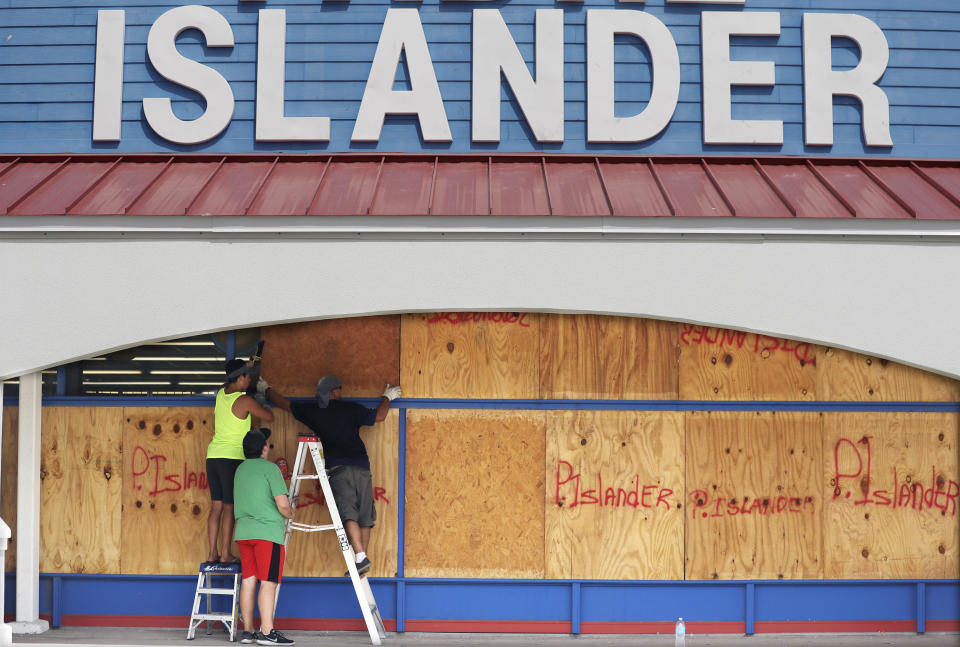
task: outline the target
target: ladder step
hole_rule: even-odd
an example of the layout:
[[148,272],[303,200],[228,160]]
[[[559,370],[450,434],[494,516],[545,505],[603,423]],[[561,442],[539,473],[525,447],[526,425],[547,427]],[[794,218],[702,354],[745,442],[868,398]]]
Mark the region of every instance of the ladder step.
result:
[[303,480],[316,480],[320,479],[318,475],[301,475],[299,476],[292,477],[295,478],[293,479],[298,481]]
[[234,588],[204,588],[202,587],[197,589],[198,594],[232,595],[236,592]]
[[320,525],[312,525],[296,522],[292,522],[289,526],[293,529],[308,532],[312,532],[336,529],[336,526],[332,524]]
[[218,562],[205,562],[200,565],[199,572],[214,575],[236,575],[240,573],[240,564],[236,562],[226,564]]
[[213,614],[209,613],[205,614],[198,613],[193,615],[191,618],[192,621],[219,621],[224,622],[233,620],[233,614],[224,613],[218,614]]

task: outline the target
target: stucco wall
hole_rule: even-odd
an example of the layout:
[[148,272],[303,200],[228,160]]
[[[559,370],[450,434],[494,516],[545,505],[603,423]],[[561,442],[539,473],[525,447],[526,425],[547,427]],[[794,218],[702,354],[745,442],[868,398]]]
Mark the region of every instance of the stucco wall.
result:
[[954,296],[960,260],[956,247],[946,242],[825,239],[701,238],[638,238],[585,236],[575,239],[480,235],[371,238],[345,232],[342,238],[274,235],[227,235],[124,240],[119,233],[108,238],[6,239],[0,245],[0,328],[3,332],[0,377],[9,377],[114,349],[208,331],[283,322],[378,313],[448,310],[484,310],[611,313],[710,324],[855,350],[960,378],[960,346],[950,343],[960,309]]

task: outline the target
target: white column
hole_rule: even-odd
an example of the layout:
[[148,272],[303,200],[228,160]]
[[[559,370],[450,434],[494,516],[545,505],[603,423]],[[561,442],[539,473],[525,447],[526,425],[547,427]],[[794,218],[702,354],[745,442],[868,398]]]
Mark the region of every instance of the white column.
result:
[[49,628],[48,621],[39,619],[39,551],[40,505],[41,417],[42,380],[40,371],[19,377],[18,471],[16,605],[16,621],[12,626],[13,633],[42,633]]
[[[4,403],[3,398],[3,380],[0,380],[0,482],[2,482],[2,442],[4,429],[2,424]],[[3,587],[0,585],[0,597],[3,593]],[[2,501],[2,492],[0,492],[0,501]],[[2,613],[2,604],[0,604],[0,613]],[[2,617],[0,617],[0,623],[2,623]],[[0,565],[2,565],[2,561],[0,561]]]
[[[2,614],[5,607],[4,583],[5,575],[0,580],[0,645],[12,644],[12,632],[11,627],[3,622]],[[11,535],[10,529],[7,523],[0,517],[0,568],[5,564],[5,555]],[[2,441],[4,429],[2,425],[3,413],[3,382],[0,380],[0,448],[2,448]],[[0,465],[2,465],[2,453],[0,453]],[[2,468],[0,468],[0,480],[2,480]]]

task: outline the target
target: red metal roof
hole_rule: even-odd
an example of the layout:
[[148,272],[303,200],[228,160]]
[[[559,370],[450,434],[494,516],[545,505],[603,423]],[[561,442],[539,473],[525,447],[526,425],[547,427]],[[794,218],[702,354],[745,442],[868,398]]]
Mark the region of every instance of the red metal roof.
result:
[[960,220],[960,161],[942,161],[809,158],[690,157],[480,155],[143,155],[50,155],[0,156],[0,215],[50,215],[359,216],[586,216],[923,219]]

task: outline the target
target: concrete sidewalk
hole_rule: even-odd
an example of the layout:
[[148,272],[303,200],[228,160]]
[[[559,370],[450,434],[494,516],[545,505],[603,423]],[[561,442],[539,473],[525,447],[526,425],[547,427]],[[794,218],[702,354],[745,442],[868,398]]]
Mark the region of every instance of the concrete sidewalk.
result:
[[[649,647],[674,645],[674,635],[601,635],[499,634],[389,633],[383,647],[482,647],[495,645],[501,647]],[[960,647],[960,633],[932,633],[921,635],[910,633],[889,633],[884,634],[767,634],[750,636],[736,635],[687,635],[686,647],[726,647],[737,645],[748,647],[811,647]],[[81,647],[107,645],[151,646],[156,645],[192,647],[230,645],[225,632],[218,628],[209,635],[201,628],[193,641],[186,641],[186,629],[67,627],[32,635],[14,635],[14,644],[28,644],[36,647],[49,646]],[[371,644],[367,634],[359,632],[325,632],[289,631],[284,633],[301,646],[366,646]]]

